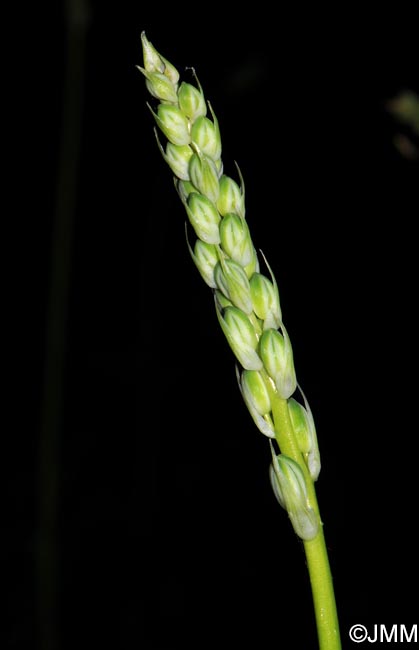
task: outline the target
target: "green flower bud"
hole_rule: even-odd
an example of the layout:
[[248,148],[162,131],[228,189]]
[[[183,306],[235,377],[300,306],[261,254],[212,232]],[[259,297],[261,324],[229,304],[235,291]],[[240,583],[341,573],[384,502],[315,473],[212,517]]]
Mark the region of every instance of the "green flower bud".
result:
[[209,118],[202,116],[197,118],[192,127],[191,134],[192,142],[196,144],[200,151],[215,161],[219,159],[221,155],[221,139],[219,129]]
[[201,116],[205,116],[207,112],[207,109],[203,93],[194,86],[186,82],[182,82],[179,88],[178,95],[177,95],[180,108],[191,121],[193,122]]
[[231,301],[226,297],[217,289],[215,292],[216,301],[219,308],[223,310],[227,307],[232,307],[233,305]]
[[288,408],[294,432],[300,449],[306,462],[311,477],[315,482],[319,475],[321,468],[320,452],[319,451],[316,430],[312,413],[305,396],[300,387],[299,389],[304,399],[305,406],[302,405],[293,398],[290,398],[288,402]]
[[249,230],[246,221],[233,213],[228,213],[223,218],[220,225],[220,237],[222,247],[226,254],[243,267],[247,266],[252,261],[253,253],[253,247]]
[[175,186],[178,192],[180,198],[184,204],[188,198],[190,194],[194,192],[197,193],[197,189],[195,187],[191,182],[187,181],[180,180],[176,181],[175,179]]
[[249,264],[245,266],[245,271],[248,278],[250,279],[255,272],[259,272],[260,270],[259,263],[256,251],[252,244],[252,258]]
[[252,403],[255,409],[261,416],[271,412],[271,405],[268,388],[267,388],[266,383],[262,375],[259,371],[249,370],[242,371],[241,380],[241,384],[243,389],[251,398]]
[[223,172],[223,163],[221,158],[218,158],[218,159],[213,162],[215,162],[215,166],[217,170],[218,178],[220,178]]
[[264,329],[272,328],[276,329],[281,325],[282,317],[279,301],[279,296],[277,288],[270,280],[260,273],[254,273],[250,280],[251,295],[253,303],[253,308],[257,316],[264,321]]
[[144,66],[146,71],[150,73],[158,72],[164,74],[175,86],[179,79],[179,74],[176,68],[162,56],[157,51],[151,43],[146,37],[144,30],[141,35],[143,54]]
[[189,161],[193,154],[192,148],[188,145],[175,145],[170,142],[168,142],[166,146],[166,152],[162,151],[163,157],[177,178],[187,181],[189,180]]
[[270,413],[271,411],[271,405],[268,391],[264,380],[260,372],[253,370],[244,370],[240,376],[237,370],[237,376],[242,396],[255,423],[259,430],[265,435],[271,438],[275,438],[275,432],[274,427]]
[[223,312],[216,298],[216,310],[218,319],[221,327],[233,352],[241,365],[246,369],[251,370],[262,370],[263,364],[257,352],[258,340],[253,327],[248,317],[239,309],[233,306],[225,308]]
[[157,72],[148,72],[143,68],[139,66],[136,66],[143,74],[146,78],[146,86],[151,95],[162,101],[167,101],[175,103],[177,102],[177,95],[176,88],[168,78],[164,74]]
[[310,437],[307,417],[307,413],[302,405],[293,398],[291,397],[288,401],[288,409],[292,425],[299,448],[303,455],[306,456],[310,449]]
[[259,320],[254,312],[253,311],[250,315],[249,313],[249,319],[250,319],[252,323],[258,338],[262,335],[263,329],[261,325],[261,321]]
[[214,204],[204,195],[194,192],[189,195],[188,201],[185,206],[190,221],[198,238],[209,244],[217,244],[220,242],[219,229],[220,216]]
[[216,246],[204,242],[197,238],[193,252],[189,245],[189,250],[194,262],[207,285],[214,289],[217,287],[214,277],[214,268],[218,261],[218,256]]
[[310,475],[313,481],[317,480],[321,470],[321,461],[316,430],[312,413],[304,394],[300,387],[300,392],[302,393],[308,418],[310,437],[310,449],[307,458],[307,464]]
[[214,203],[216,203],[219,193],[219,188],[218,173],[214,162],[204,154],[199,152],[192,156],[189,165],[189,173],[191,181],[200,193],[203,194]]
[[169,166],[177,178],[175,181],[175,185],[177,188],[180,195],[182,195],[176,182],[177,179],[181,179],[187,181],[189,178],[189,161],[193,153],[193,152],[189,145],[174,145],[170,142],[167,142],[165,151],[159,140],[157,129],[155,129],[155,135],[159,149],[165,161]]
[[220,179],[219,186],[219,195],[217,203],[217,207],[221,215],[224,216],[229,213],[234,213],[243,218],[245,217],[244,196],[239,186],[234,180],[224,174]]
[[282,326],[283,336],[276,329],[269,329],[265,330],[260,340],[260,354],[266,369],[273,380],[277,389],[279,396],[283,399],[288,399],[294,392],[297,386],[291,342],[283,325]]
[[231,259],[226,259],[221,261],[216,265],[214,274],[215,280],[220,291],[237,307],[247,314],[252,314],[253,308],[250,293],[250,288],[249,281],[243,268]]
[[318,515],[309,504],[307,493],[307,488],[305,478],[301,467],[292,459],[282,454],[277,456],[274,452],[272,443],[270,441],[272,457],[272,463],[270,467],[270,479],[273,490],[276,497],[281,506],[287,511],[295,532],[302,539],[306,541],[313,539],[317,536],[320,526],[320,519]]
[[171,143],[175,145],[185,145],[189,144],[191,140],[189,130],[189,122],[187,118],[178,107],[170,104],[159,104],[156,115],[150,107],[150,109],[160,129]]

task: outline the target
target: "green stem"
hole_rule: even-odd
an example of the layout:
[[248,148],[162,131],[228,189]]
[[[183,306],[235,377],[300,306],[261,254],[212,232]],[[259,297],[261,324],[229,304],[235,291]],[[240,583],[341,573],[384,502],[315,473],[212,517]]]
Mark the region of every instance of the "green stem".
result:
[[313,540],[303,542],[304,545],[310,578],[314,606],[320,650],[341,650],[338,618],[335,599],[332,579],[323,529],[321,526],[319,533]]
[[[322,525],[315,539],[304,541],[304,545],[311,585],[320,650],[341,650],[341,646],[338,619],[332,579],[326,545]],[[272,410],[276,433],[276,437],[281,453],[290,457],[299,464],[305,475],[308,493],[308,499],[311,506],[320,516],[315,490],[314,483],[310,476],[296,440],[289,415],[287,400],[279,398],[273,390],[271,396]]]

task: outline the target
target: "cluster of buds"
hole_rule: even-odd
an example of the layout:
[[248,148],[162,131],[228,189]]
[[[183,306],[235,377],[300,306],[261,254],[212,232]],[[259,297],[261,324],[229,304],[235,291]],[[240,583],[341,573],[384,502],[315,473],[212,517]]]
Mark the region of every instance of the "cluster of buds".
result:
[[[263,258],[269,277],[261,272],[258,256],[252,241],[245,215],[245,196],[243,180],[239,171],[239,183],[224,173],[221,155],[222,149],[218,121],[210,104],[206,102],[200,83],[194,75],[195,85],[179,80],[179,72],[153,47],[143,32],[142,37],[144,67],[137,66],[145,77],[148,91],[159,102],[156,111],[149,106],[158,127],[167,140],[163,146],[156,133],[159,149],[174,175],[176,187],[195,235],[193,245],[188,241],[190,254],[204,281],[214,292],[216,313],[221,327],[239,365],[237,372],[240,390],[250,413],[258,429],[269,438],[276,438],[271,402],[272,395],[287,401],[291,420],[302,455],[312,479],[317,479],[320,466],[316,435],[312,415],[304,396],[304,406],[291,396],[298,390],[291,342],[283,323],[277,284],[267,261]],[[298,499],[286,497],[287,492],[294,493],[298,484],[303,494],[304,475],[297,472],[298,480],[275,479],[273,483],[275,493],[284,495],[281,502],[287,509],[296,531],[301,537],[301,518],[294,514]],[[281,456],[272,463],[272,476],[289,476],[286,456],[282,463]]]

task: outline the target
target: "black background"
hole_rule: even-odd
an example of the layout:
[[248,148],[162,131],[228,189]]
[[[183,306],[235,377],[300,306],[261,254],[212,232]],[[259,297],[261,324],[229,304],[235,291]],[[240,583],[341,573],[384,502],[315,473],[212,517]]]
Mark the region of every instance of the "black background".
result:
[[[140,31],[186,76],[193,65],[220,122],[225,172],[234,177],[236,160],[245,178],[247,217],[256,248],[262,248],[278,280],[284,319],[293,344],[298,379],[310,402],[316,422],[323,465],[317,488],[336,589],[344,648],[352,647],[347,634],[352,624],[414,624],[415,620],[416,548],[416,469],[417,266],[418,164],[402,157],[392,142],[399,128],[386,109],[386,101],[404,88],[418,88],[413,14],[401,12],[366,16],[364,10],[279,9],[275,17],[267,6],[188,5],[90,2],[84,65],[80,154],[77,163],[73,233],[67,327],[64,342],[63,404],[58,435],[57,614],[60,648],[103,647],[163,650],[207,647],[314,648],[316,635],[303,549],[272,495],[268,480],[269,448],[244,407],[235,380],[234,361],[217,323],[210,291],[202,282],[188,254],[184,234],[185,214],[156,145],[144,81],[134,65],[142,63]],[[24,279],[17,300],[24,310],[16,325],[20,341],[16,375],[19,399],[10,436],[13,448],[8,476],[6,532],[8,575],[7,648],[40,648],[36,562],[39,534],[39,447],[51,256],[63,129],[62,105],[68,54],[64,5],[57,1],[17,18],[17,33],[25,53],[17,80],[19,95],[18,197],[18,274]]]

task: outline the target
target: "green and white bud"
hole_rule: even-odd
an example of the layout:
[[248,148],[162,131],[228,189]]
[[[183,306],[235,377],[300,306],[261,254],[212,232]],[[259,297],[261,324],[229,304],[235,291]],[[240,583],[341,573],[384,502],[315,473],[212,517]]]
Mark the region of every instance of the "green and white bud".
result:
[[209,244],[217,244],[220,242],[219,229],[219,223],[221,218],[214,204],[205,196],[196,192],[192,192],[189,196],[188,200],[185,206],[188,216],[198,238]]
[[191,181],[200,193],[203,194],[214,203],[216,203],[219,195],[219,186],[218,173],[214,160],[199,152],[192,156],[189,165],[189,173]]
[[180,198],[184,204],[187,200],[190,194],[194,192],[197,193],[197,189],[190,181],[186,181],[180,180],[175,179],[175,186],[178,192]]
[[177,95],[176,88],[170,80],[164,74],[157,72],[148,72],[140,66],[136,66],[146,78],[146,86],[151,95],[161,101],[166,101],[174,103],[177,103]]
[[224,216],[230,213],[234,213],[243,218],[245,217],[245,213],[244,196],[240,187],[234,180],[224,174],[220,179],[219,186],[219,195],[217,203],[217,207],[221,215]]
[[164,159],[169,166],[176,177],[181,180],[188,181],[189,179],[189,161],[193,154],[192,148],[188,145],[175,145],[170,142],[167,143],[165,152],[159,141],[159,147]]
[[160,129],[171,143],[175,145],[188,145],[191,141],[189,129],[189,122],[187,118],[178,107],[170,104],[159,104],[157,111],[157,114],[149,107]]
[[275,431],[271,415],[271,405],[268,390],[265,382],[260,372],[253,370],[245,370],[240,374],[236,368],[237,376],[241,393],[251,415],[258,429],[265,435],[271,438],[275,438]]
[[311,443],[309,453],[308,451],[307,463],[310,475],[313,481],[317,480],[321,470],[321,461],[316,429],[311,409],[301,388],[299,386],[299,389],[303,397],[307,414],[310,433],[310,439]]
[[146,37],[144,30],[141,35],[143,54],[143,58],[145,70],[149,73],[153,73],[156,72],[164,74],[175,86],[179,79],[179,74],[176,68],[160,54],[157,51],[151,43]]
[[292,459],[282,454],[277,456],[270,441],[272,457],[272,462],[269,473],[271,483],[275,496],[282,507],[287,511],[295,532],[303,540],[308,541],[315,538],[319,532],[320,524],[320,520],[319,516],[309,504],[307,493],[307,488],[305,478],[301,467]]
[[263,326],[262,328],[263,323],[257,317],[256,315],[253,311],[250,315],[249,313],[249,319],[250,319],[252,323],[258,338],[259,339],[263,332]]
[[307,418],[307,413],[302,405],[292,397],[288,401],[288,409],[294,433],[300,450],[304,457],[306,457],[310,449],[310,436]]
[[234,306],[226,307],[223,311],[219,304],[216,296],[215,302],[217,315],[220,325],[232,350],[239,362],[245,369],[252,370],[261,370],[263,366],[262,361],[258,354],[257,350],[258,340],[254,329],[251,322],[244,312]]
[[253,246],[248,226],[245,220],[233,213],[228,213],[223,218],[220,225],[220,237],[222,247],[226,254],[243,267],[245,267],[252,261],[253,255]]
[[206,115],[207,109],[205,99],[203,93],[191,84],[182,81],[177,96],[180,108],[193,123],[198,118]]
[[264,321],[264,329],[276,329],[281,325],[282,317],[279,300],[279,296],[277,288],[270,280],[260,273],[254,273],[250,280],[251,295],[253,303],[253,308],[257,316]]
[[304,400],[305,406],[302,405],[293,398],[290,398],[288,402],[288,408],[293,428],[300,450],[303,455],[313,482],[317,480],[321,469],[321,462],[315,425],[313,415],[303,391],[299,388]]
[[284,326],[281,324],[282,334],[273,328],[265,330],[260,340],[260,344],[259,351],[265,367],[275,384],[279,395],[283,399],[288,399],[295,391],[297,384],[291,343]]
[[197,118],[192,127],[191,132],[191,138],[193,143],[197,146],[200,151],[215,161],[219,159],[221,155],[221,139],[218,127],[209,119],[206,117],[202,116]]
[[215,295],[216,301],[220,309],[223,310],[228,307],[232,307],[233,306],[232,302],[217,289],[215,292]]
[[206,243],[198,238],[192,251],[188,243],[189,250],[195,264],[203,279],[209,287],[216,289],[217,287],[214,276],[214,270],[218,260],[218,255],[216,246]]
[[259,272],[260,271],[259,262],[256,251],[253,245],[252,246],[252,258],[249,264],[245,266],[245,271],[248,278],[250,279],[255,272]]
[[189,242],[187,225],[185,222],[185,232],[186,240],[189,252],[197,268],[206,284],[214,290],[217,286],[214,277],[214,270],[219,258],[216,245],[208,244],[199,239],[197,239],[193,250]]
[[252,300],[250,294],[250,288],[249,281],[243,268],[231,259],[227,258],[219,261],[215,268],[214,274],[215,280],[220,291],[237,307],[247,314],[251,314],[253,310]]
[[[215,139],[217,144],[216,152],[220,152],[216,156],[216,163],[221,155],[222,148],[221,135],[219,127],[219,123],[217,118],[212,108],[212,105],[208,102],[209,109],[211,114]],[[219,170],[219,178],[222,173],[222,165],[220,165]],[[221,163],[221,160],[218,161]],[[221,173],[220,171],[221,168]]]

